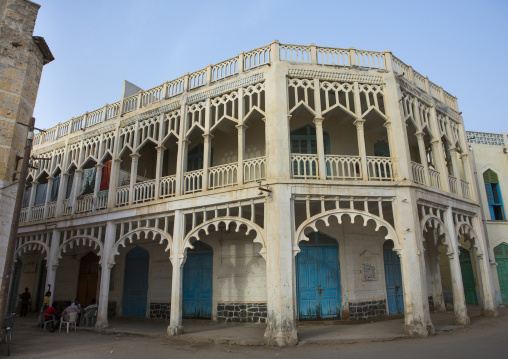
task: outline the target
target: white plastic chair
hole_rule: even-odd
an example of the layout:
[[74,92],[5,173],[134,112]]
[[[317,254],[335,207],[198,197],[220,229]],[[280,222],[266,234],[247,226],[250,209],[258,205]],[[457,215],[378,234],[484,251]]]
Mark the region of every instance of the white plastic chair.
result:
[[73,325],[76,332],[76,321],[78,313],[76,312],[71,312],[73,313],[69,313],[69,318],[66,322],[62,317],[60,324],[59,332],[61,332],[61,328],[63,324],[66,324],[67,326],[67,333],[69,333],[69,327]]
[[88,327],[90,320],[90,324],[94,324],[95,320],[96,322],[97,314],[97,307],[93,308],[89,308],[87,311],[86,309],[82,318],[82,324],[85,324],[86,322],[86,327]]

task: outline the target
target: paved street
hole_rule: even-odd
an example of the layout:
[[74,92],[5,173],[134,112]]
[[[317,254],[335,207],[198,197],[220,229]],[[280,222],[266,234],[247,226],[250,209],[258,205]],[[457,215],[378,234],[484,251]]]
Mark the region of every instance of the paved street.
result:
[[[472,326],[448,331],[439,331],[437,335],[427,339],[401,339],[379,342],[344,344],[303,344],[290,348],[277,348],[258,346],[241,346],[221,344],[198,344],[152,336],[148,337],[135,335],[106,333],[100,334],[93,331],[80,330],[76,333],[44,333],[33,325],[20,325],[16,328],[11,358],[112,358],[161,358],[165,357],[178,358],[234,358],[238,357],[253,358],[370,358],[374,356],[378,359],[387,358],[458,358],[465,359],[508,358],[508,310],[502,309],[500,318],[492,318],[472,317]],[[4,343],[0,347],[0,356],[5,355],[6,347]]]

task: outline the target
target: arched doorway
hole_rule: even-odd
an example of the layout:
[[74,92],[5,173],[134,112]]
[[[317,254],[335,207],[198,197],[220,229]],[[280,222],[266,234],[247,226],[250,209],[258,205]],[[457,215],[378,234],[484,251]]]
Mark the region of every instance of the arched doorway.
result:
[[77,295],[76,296],[80,301],[85,306],[90,304],[92,299],[97,299],[98,270],[99,259],[97,255],[91,252],[90,252],[81,258],[80,265],[80,269],[79,274]]
[[383,246],[383,253],[385,277],[386,289],[387,294],[388,314],[391,315],[404,313],[404,311],[402,281],[400,259],[397,253],[393,251],[394,245],[392,241],[386,241]]
[[460,251],[460,264],[462,276],[465,298],[467,304],[478,304],[478,300],[476,291],[476,287],[473,269],[471,257],[470,253],[467,249],[461,248]]
[[183,276],[183,318],[206,319],[211,319],[212,303],[212,282],[213,260],[213,251],[211,247],[200,241],[193,243],[194,249],[188,249],[186,261],[184,265]]
[[341,305],[340,272],[338,258],[339,249],[336,240],[319,232],[313,232],[307,235],[310,241],[304,241],[300,242],[301,251],[296,257],[298,314],[300,320],[335,319],[340,318],[341,314]]
[[508,304],[508,245],[503,243],[495,247],[494,251],[495,255],[495,259],[498,265],[497,267],[499,283],[500,287],[501,295],[503,304]]
[[146,317],[146,312],[147,300],[148,282],[149,254],[146,250],[138,246],[136,246],[127,253],[125,262],[123,294],[122,315],[125,317]]

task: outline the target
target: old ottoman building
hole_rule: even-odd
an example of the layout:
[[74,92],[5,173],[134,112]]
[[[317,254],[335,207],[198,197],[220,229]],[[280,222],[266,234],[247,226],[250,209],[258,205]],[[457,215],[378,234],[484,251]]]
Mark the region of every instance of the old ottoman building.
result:
[[29,176],[17,248],[16,280],[11,293],[27,286],[40,294],[51,283],[56,301],[72,300],[76,295],[84,303],[99,298],[98,327],[108,326],[108,316],[170,318],[169,335],[184,333],[183,318],[266,324],[265,342],[277,345],[297,344],[297,321],[337,319],[354,321],[404,313],[404,331],[415,337],[434,333],[429,310],[446,310],[443,283],[449,283],[456,324],[469,324],[461,268],[467,261],[478,284],[478,301],[485,315],[497,314],[488,251],[482,229],[481,212],[466,137],[456,98],[388,52],[280,44],[276,40],[270,44],[144,91],[126,82],[121,100],[64,122],[35,137],[35,153],[43,158]]

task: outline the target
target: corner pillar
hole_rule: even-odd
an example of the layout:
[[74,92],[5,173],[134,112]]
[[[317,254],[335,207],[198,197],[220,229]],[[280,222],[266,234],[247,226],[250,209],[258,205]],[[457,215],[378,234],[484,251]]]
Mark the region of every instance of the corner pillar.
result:
[[116,225],[109,220],[106,225],[105,239],[103,251],[101,258],[101,276],[98,306],[98,310],[97,319],[95,327],[98,329],[109,327],[108,318],[108,306],[111,270],[114,265],[114,261],[111,257],[112,253],[112,249],[114,245],[116,237]]
[[[182,249],[185,229],[185,216],[181,210],[176,210],[175,213],[173,237],[173,245],[171,249],[172,275],[171,304],[170,324],[167,329],[167,334],[173,336],[180,335],[184,333],[182,321],[183,316],[182,311],[183,287],[182,289],[183,277],[183,265],[186,258],[180,258],[180,253]],[[183,259],[182,263],[179,262]]]

